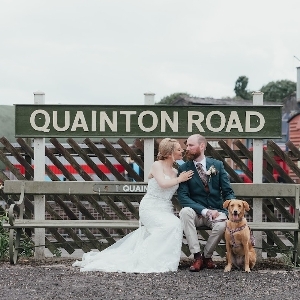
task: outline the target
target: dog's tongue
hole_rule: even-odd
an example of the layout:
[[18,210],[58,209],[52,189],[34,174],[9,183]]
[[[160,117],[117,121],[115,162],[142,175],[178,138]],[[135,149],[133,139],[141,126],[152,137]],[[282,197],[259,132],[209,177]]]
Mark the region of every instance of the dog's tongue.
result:
[[238,219],[238,215],[233,215],[233,219],[236,220]]

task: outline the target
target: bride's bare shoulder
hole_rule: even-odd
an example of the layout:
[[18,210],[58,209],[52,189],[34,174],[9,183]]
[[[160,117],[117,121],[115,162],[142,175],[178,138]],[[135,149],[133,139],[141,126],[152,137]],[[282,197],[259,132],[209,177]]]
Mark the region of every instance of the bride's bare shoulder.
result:
[[173,168],[173,172],[177,175],[178,174],[178,170],[175,168]]
[[149,176],[148,174],[148,179],[150,179],[154,177],[153,173],[154,174],[160,173],[163,169],[163,167],[161,163],[159,162],[161,161],[155,161],[152,165],[150,171]]
[[155,161],[152,165],[152,169],[157,170],[162,170],[163,168],[163,166],[161,162],[159,161]]

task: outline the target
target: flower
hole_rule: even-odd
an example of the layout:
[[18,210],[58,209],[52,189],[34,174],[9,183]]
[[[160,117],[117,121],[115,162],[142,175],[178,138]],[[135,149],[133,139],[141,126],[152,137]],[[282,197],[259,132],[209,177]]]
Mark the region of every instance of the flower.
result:
[[212,176],[217,174],[218,172],[214,165],[210,166],[210,168],[206,171],[206,175],[209,176],[209,182],[211,178],[211,176]]

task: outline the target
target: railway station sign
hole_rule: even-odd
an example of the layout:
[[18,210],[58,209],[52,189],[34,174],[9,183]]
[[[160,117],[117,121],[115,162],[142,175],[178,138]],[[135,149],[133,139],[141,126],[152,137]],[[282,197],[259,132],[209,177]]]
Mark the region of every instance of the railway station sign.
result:
[[45,104],[37,105],[16,105],[15,106],[15,137],[59,137],[120,137],[159,138],[168,137],[185,138],[192,134],[199,133],[208,138],[281,138],[281,124],[282,114],[280,105],[256,106],[239,106],[227,105],[213,106],[209,105],[203,106],[138,105],[49,105]]

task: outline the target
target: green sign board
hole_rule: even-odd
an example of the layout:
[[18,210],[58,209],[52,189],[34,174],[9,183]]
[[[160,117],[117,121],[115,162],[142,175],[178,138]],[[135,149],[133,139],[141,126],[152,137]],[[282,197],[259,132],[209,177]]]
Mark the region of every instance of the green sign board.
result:
[[281,121],[282,117],[281,106],[277,105],[271,106],[208,106],[178,106],[156,105],[83,105],[15,105],[15,137],[117,137],[131,137],[148,138],[171,137],[184,138],[195,133],[199,133],[209,138],[281,138]]

